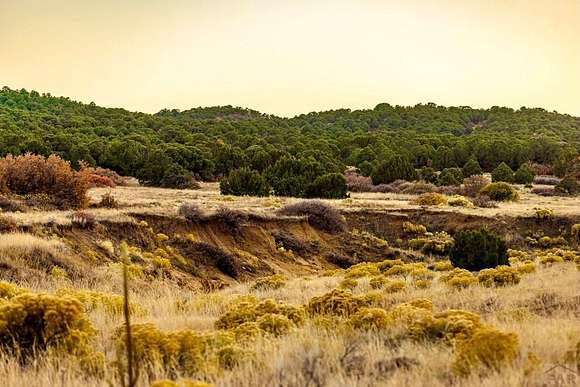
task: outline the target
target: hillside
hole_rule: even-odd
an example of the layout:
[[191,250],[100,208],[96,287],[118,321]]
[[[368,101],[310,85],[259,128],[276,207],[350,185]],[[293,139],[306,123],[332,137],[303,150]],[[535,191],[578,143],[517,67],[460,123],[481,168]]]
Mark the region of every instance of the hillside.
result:
[[56,153],[76,165],[79,160],[109,168],[124,175],[131,175],[154,185],[171,186],[184,175],[203,180],[214,180],[240,167],[248,167],[261,173],[285,156],[315,163],[320,175],[332,172],[342,173],[346,165],[360,166],[366,163],[372,164],[394,155],[404,155],[417,169],[431,164],[438,169],[464,165],[470,158],[475,158],[487,172],[504,161],[514,169],[528,161],[550,165],[570,154],[577,154],[580,144],[580,118],[539,109],[522,108],[518,110],[499,107],[476,109],[468,107],[446,107],[430,104],[408,107],[380,104],[371,110],[337,110],[300,115],[292,118],[282,118],[247,109],[228,106],[192,109],[180,112],[166,109],[154,115],[75,102],[66,98],[4,87],[0,92],[0,155],[30,152],[45,155]]

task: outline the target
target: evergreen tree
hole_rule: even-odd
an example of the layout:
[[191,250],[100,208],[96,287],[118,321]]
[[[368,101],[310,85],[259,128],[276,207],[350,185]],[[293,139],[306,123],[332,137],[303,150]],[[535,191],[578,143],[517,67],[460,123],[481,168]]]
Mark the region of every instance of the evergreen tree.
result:
[[532,184],[532,183],[534,179],[535,175],[531,169],[525,164],[522,164],[515,173],[514,176],[514,182],[520,184]]
[[491,174],[493,183],[494,182],[506,182],[510,183],[514,181],[514,173],[512,169],[504,162],[502,162],[499,166],[494,169]]
[[371,174],[371,177],[373,184],[387,184],[397,180],[407,180],[409,181],[416,180],[417,175],[415,170],[407,158],[401,155],[394,155],[381,162],[376,165]]
[[468,160],[465,164],[462,169],[462,174],[464,178],[466,178],[475,175],[480,175],[484,172],[483,171],[478,161],[477,160],[472,158]]

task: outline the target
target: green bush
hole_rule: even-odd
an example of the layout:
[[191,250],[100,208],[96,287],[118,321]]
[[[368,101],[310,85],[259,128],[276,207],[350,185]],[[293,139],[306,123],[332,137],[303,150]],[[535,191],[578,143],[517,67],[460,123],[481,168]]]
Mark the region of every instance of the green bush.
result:
[[451,263],[456,267],[474,271],[490,268],[494,268],[500,265],[509,265],[506,244],[498,235],[484,228],[479,229],[467,230],[457,232],[454,237],[455,243],[451,249],[450,256]]
[[419,175],[420,179],[425,181],[426,182],[435,184],[437,181],[437,175],[434,169],[430,167],[424,167],[419,170]]
[[568,176],[563,179],[555,186],[555,190],[559,192],[568,194],[573,195],[580,193],[580,186],[574,177]]
[[305,197],[310,198],[318,198],[341,199],[347,197],[347,189],[346,180],[343,174],[335,173],[330,173],[317,177],[312,184],[308,185],[305,193]]
[[254,196],[268,196],[270,191],[268,185],[263,177],[257,171],[251,170],[248,168],[242,168],[231,171],[229,175],[220,181],[220,190],[221,194],[226,195],[245,196],[243,195]]
[[480,165],[476,159],[469,159],[462,169],[462,172],[463,178],[467,178],[474,175],[480,175],[483,173],[482,169]]
[[494,169],[491,174],[493,183],[494,182],[506,182],[510,183],[514,181],[514,173],[512,169],[504,162],[502,162],[499,166]]
[[515,171],[514,178],[514,182],[520,184],[524,184],[524,185],[533,183],[533,181],[535,176],[534,172],[525,164],[522,164],[516,172]]
[[445,168],[439,175],[437,180],[437,184],[441,186],[451,186],[460,185],[463,180],[463,175],[461,169],[457,168]]
[[371,174],[371,177],[373,184],[388,184],[393,182],[396,180],[405,180],[409,181],[416,180],[417,176],[416,172],[411,163],[407,158],[401,155],[394,155],[376,165]]
[[479,194],[486,196],[495,201],[514,201],[518,200],[519,196],[517,192],[510,184],[502,182],[498,182],[496,183],[492,183],[480,190]]

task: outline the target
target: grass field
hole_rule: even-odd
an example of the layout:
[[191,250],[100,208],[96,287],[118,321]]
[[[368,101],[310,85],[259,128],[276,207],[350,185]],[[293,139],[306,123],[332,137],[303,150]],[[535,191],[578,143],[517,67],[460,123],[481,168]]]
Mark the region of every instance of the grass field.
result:
[[[341,236],[334,236],[300,223],[290,226],[279,220],[250,221],[234,239],[212,224],[178,226],[177,206],[193,201],[210,213],[222,206],[273,216],[275,210],[297,199],[279,198],[221,197],[215,184],[206,184],[198,191],[132,187],[109,190],[121,204],[117,209],[89,208],[101,225],[91,230],[72,225],[69,211],[14,213],[20,232],[0,235],[0,262],[6,291],[0,285],[0,324],[8,322],[17,299],[12,287],[22,288],[15,293],[46,294],[60,300],[72,297],[82,302],[88,320],[93,328],[89,352],[74,356],[65,355],[62,348],[52,347],[33,356],[23,353],[18,356],[6,345],[0,356],[0,378],[5,386],[97,386],[120,385],[119,366],[124,364],[122,332],[123,321],[118,241],[125,238],[130,241],[132,324],[148,324],[134,334],[139,372],[138,385],[173,386],[194,386],[193,381],[223,386],[405,386],[513,386],[578,385],[580,379],[580,277],[577,241],[568,229],[552,230],[580,216],[577,198],[543,198],[522,190],[520,201],[489,209],[448,207],[422,208],[409,203],[413,195],[385,194],[352,194],[349,199],[329,201],[349,218],[372,210],[375,214],[414,211],[421,216],[434,211],[444,218],[461,214],[476,219],[529,218],[535,234],[544,230],[563,233],[565,244],[557,247],[534,246],[511,252],[512,277],[491,284],[475,272],[464,282],[449,281],[450,269],[446,256],[417,251],[404,241],[395,241],[363,229],[364,221]],[[233,280],[211,268],[186,266],[181,260],[193,259],[177,247],[186,231],[194,243],[208,241],[241,260],[242,277]],[[308,246],[316,246],[320,253],[292,251],[283,245],[261,246],[277,229],[284,229]],[[326,260],[326,252],[336,248],[345,254],[354,249],[357,262],[373,261],[341,269]],[[534,220],[534,207],[554,209],[553,220]],[[97,366],[89,367],[82,360],[89,354],[98,356]],[[109,189],[94,189],[89,193],[94,203]],[[483,349],[475,333],[490,334]],[[146,218],[148,230],[135,227]],[[124,224],[134,224],[119,236]],[[211,280],[225,279],[214,287]],[[429,225],[430,232],[441,231]]]

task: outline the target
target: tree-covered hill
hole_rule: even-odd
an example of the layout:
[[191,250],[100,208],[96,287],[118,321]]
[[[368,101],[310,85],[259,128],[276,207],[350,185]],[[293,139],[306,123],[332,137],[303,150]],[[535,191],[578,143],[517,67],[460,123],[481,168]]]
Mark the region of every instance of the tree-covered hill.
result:
[[82,160],[158,185],[176,186],[190,175],[198,179],[217,179],[235,169],[246,167],[271,178],[274,172],[287,174],[290,180],[309,174],[309,179],[328,173],[342,173],[346,165],[354,165],[367,172],[381,161],[398,154],[406,158],[417,168],[429,166],[439,169],[463,165],[473,157],[488,172],[504,161],[514,169],[528,161],[544,164],[565,164],[576,157],[580,148],[580,118],[539,109],[522,108],[518,110],[500,107],[477,109],[466,107],[445,107],[432,104],[421,104],[410,107],[381,104],[370,110],[354,110],[344,109],[305,114],[290,118],[282,118],[247,109],[226,106],[194,109],[183,111],[165,109],[156,114],[148,114],[75,102],[71,99],[4,87],[0,92],[0,155],[30,152],[45,155],[56,153],[75,164]]

